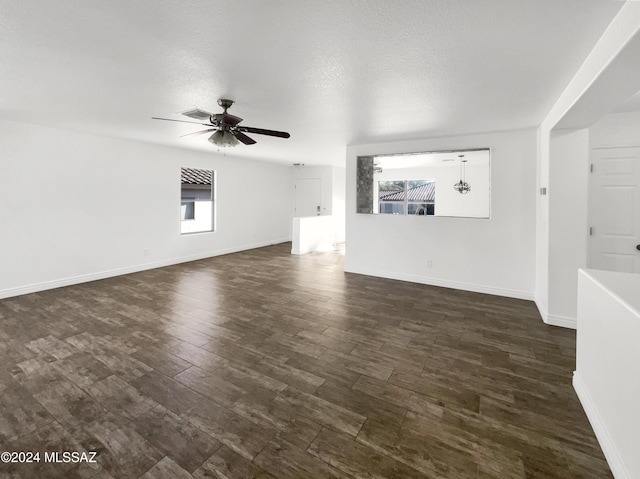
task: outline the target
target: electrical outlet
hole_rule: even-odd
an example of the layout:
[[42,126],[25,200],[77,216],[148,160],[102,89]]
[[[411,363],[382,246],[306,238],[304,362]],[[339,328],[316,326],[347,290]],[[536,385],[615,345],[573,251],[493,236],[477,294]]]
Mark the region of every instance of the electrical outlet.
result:
[[431,268],[433,267],[433,263],[431,259],[428,259],[426,262],[426,264],[427,268]]
[[149,254],[149,249],[144,249],[143,252],[144,256],[148,256]]

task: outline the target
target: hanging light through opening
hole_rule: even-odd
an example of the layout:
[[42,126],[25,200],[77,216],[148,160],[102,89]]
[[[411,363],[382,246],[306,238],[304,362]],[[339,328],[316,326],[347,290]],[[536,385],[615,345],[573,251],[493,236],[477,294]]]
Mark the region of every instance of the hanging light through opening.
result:
[[469,184],[465,180],[465,163],[468,161],[464,159],[464,155],[459,155],[460,161],[460,181],[454,184],[453,188],[461,194],[465,194],[469,193],[471,189]]

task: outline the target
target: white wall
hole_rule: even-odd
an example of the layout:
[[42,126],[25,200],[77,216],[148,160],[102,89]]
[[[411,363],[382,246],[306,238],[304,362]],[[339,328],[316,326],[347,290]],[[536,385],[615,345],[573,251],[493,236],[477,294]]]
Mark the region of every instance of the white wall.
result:
[[[194,152],[49,128],[2,122],[0,128],[0,296],[4,297],[189,260],[290,240],[290,181],[289,167],[239,159],[213,152],[209,153]],[[212,169],[217,171],[217,201],[216,232],[180,236],[180,167]]]
[[640,112],[626,112],[607,115],[592,125],[589,132],[591,148],[618,147],[633,147],[640,146]]
[[[528,130],[511,132],[351,146],[347,148],[346,255],[346,271],[528,299],[533,299],[535,280],[535,201],[536,131]],[[356,214],[356,156],[474,148],[491,147],[491,219]],[[433,268],[426,267],[429,259]]]
[[346,187],[346,169],[343,167],[333,166],[333,202],[332,213],[334,218],[335,238],[335,243],[340,244],[345,242],[345,209]]
[[555,207],[549,211],[549,234],[553,241],[550,245],[549,254],[549,275],[548,282],[550,311],[546,319],[550,323],[567,327],[575,328],[577,301],[577,270],[587,266],[588,252],[588,186],[589,164],[589,133],[587,129],[572,131],[553,131],[550,138],[550,159],[549,200]]
[[543,320],[548,322],[549,300],[549,202],[548,196],[549,172],[549,153],[550,133],[542,125],[537,131],[537,151],[538,155],[536,169],[536,252],[536,273],[535,302]]

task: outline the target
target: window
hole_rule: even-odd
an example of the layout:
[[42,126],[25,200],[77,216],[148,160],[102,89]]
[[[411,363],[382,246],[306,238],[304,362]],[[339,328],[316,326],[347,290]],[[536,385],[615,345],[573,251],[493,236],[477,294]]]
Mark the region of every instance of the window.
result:
[[214,219],[214,184],[215,172],[211,170],[206,170],[190,168],[181,168],[181,205],[180,212],[181,234],[213,231]]
[[387,180],[378,182],[378,211],[380,214],[413,215],[435,215],[435,182],[432,180]]
[[[489,148],[476,148],[461,150],[449,150],[358,156],[356,166],[356,213],[367,214],[426,215],[453,217],[490,218],[491,202],[491,152]],[[406,191],[406,197],[401,194],[392,197],[383,197],[384,190],[396,186],[401,191]],[[427,195],[419,199],[418,194]],[[433,188],[433,198],[430,192]]]
[[181,198],[182,202],[181,203],[181,220],[195,220],[195,200],[193,199]]

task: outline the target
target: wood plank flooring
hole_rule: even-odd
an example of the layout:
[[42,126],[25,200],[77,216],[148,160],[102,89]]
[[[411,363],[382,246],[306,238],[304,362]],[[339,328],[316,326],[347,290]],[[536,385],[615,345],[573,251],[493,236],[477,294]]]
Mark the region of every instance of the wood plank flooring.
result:
[[28,463],[0,464],[1,478],[341,478],[543,479],[612,478],[608,467],[570,382],[575,365],[575,332],[545,325],[530,302],[343,273],[343,257],[340,251],[293,256],[287,243],[268,247],[0,301],[0,451],[97,451],[96,463]]

